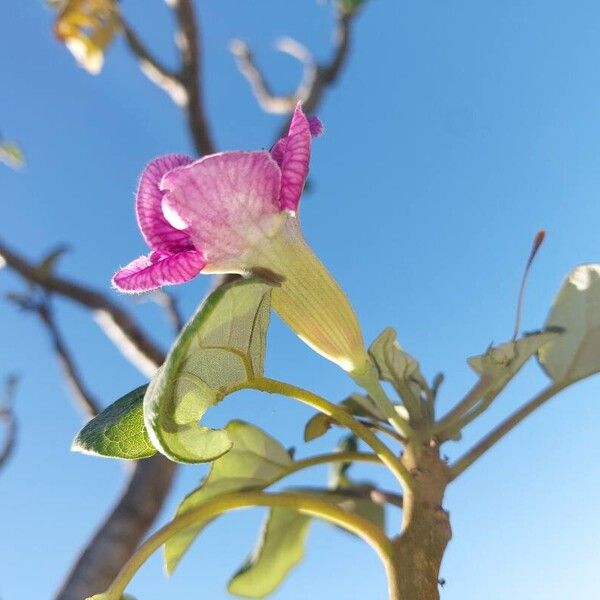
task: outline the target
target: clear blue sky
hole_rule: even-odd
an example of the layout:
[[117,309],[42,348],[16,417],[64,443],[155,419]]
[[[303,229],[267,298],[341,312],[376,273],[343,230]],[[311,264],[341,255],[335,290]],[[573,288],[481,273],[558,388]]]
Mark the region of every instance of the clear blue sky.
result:
[[[575,264],[600,261],[600,9],[597,1],[534,0],[505,2],[372,0],[357,22],[354,50],[347,70],[320,110],[327,134],[313,145],[313,192],[304,199],[303,220],[305,235],[348,292],[370,341],[386,325],[396,326],[401,343],[420,360],[427,377],[445,371],[440,408],[448,408],[475,381],[464,360],[511,336],[517,285],[536,229],[547,228],[547,241],[533,269],[525,305],[524,329],[540,328],[562,278]],[[107,290],[112,271],[146,249],[135,225],[132,202],[138,173],[146,161],[163,152],[191,150],[179,111],[137,71],[121,40],[111,49],[104,72],[96,79],[76,67],[71,56],[52,38],[50,13],[40,0],[0,4],[0,132],[21,142],[29,164],[22,173],[0,168],[1,236],[36,258],[59,240],[73,245],[60,270]],[[599,469],[600,379],[581,383],[543,408],[450,487],[446,500],[455,531],[442,568],[444,600],[597,598],[600,592]],[[15,457],[0,475],[0,597],[4,600],[49,599],[79,549],[117,494],[124,472],[118,463],[69,453],[70,441],[80,425],[38,323],[5,304],[0,306],[0,374],[16,370],[24,377],[18,394],[19,442]],[[331,28],[330,7],[310,0],[210,0],[199,2],[204,36],[207,107],[220,149],[268,147],[280,122],[259,110],[226,49],[231,37],[248,39],[278,90],[287,91],[299,77],[298,64],[273,52],[270,44],[283,33],[310,45],[318,57],[328,56]],[[262,516],[258,511],[233,515],[210,527],[170,581],[163,574],[158,555],[145,567],[129,590],[141,600],[228,598],[223,585],[251,548]],[[284,600],[384,598],[383,573],[370,549],[342,533],[317,524],[309,536],[307,558],[272,598]],[[82,310],[61,303],[59,317],[91,388],[107,404],[144,380],[123,360]],[[341,372],[312,353],[276,321],[270,335],[269,373],[311,388],[333,399],[340,399],[353,387]],[[237,395],[215,410],[210,418],[221,424],[234,417],[250,419],[290,444],[300,445],[303,423],[311,412],[284,399]],[[546,382],[536,364],[531,364],[463,440],[445,449],[456,456]],[[122,1],[123,8],[142,36],[173,60],[169,13],[160,0]],[[179,498],[201,478],[204,467],[183,467],[161,520],[169,518]],[[160,309],[145,303],[135,309],[166,348],[170,337]],[[189,314],[210,284],[206,277],[175,290]],[[19,290],[21,283],[7,272],[0,272],[0,291]],[[313,448],[322,451],[336,442],[335,432]],[[399,526],[399,514],[390,513],[390,532]],[[357,474],[374,477],[377,472],[364,466]]]

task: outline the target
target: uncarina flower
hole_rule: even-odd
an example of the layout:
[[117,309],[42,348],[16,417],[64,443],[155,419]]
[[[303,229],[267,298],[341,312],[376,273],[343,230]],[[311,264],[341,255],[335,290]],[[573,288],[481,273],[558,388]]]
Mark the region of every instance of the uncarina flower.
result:
[[299,104],[293,114],[288,134],[277,142],[270,151],[227,152],[210,155],[195,161],[182,155],[168,155],[152,161],[142,175],[136,198],[138,224],[151,250],[149,255],[137,259],[117,272],[113,279],[115,288],[131,293],[148,291],[167,284],[184,283],[199,273],[234,273],[258,276],[272,283],[272,306],[285,322],[311,347],[349,372],[358,373],[367,368],[368,360],[356,317],[343,291],[304,241],[300,230],[297,210],[308,172],[312,135],[319,135],[323,129],[318,118],[306,118]]

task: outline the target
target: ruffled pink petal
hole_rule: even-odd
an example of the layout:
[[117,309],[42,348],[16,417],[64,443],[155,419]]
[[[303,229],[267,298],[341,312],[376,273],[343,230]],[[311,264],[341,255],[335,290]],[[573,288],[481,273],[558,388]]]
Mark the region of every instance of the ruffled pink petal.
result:
[[[286,149],[288,140],[288,136],[279,139],[272,147],[270,151],[274,160],[281,166]],[[315,116],[311,116],[307,118],[309,125],[310,132],[312,137],[317,137],[323,134],[324,128],[321,120]]]
[[146,292],[158,288],[163,285],[178,284],[188,281],[197,275],[202,269],[206,263],[201,253],[195,250],[187,250],[169,255],[154,252],[149,256],[143,256],[133,261],[116,273],[112,281],[114,287],[123,292],[130,293],[137,293]]
[[299,104],[298,104],[293,114],[281,162],[281,169],[282,173],[281,180],[280,203],[281,209],[295,211],[298,206],[308,172],[310,154],[311,136],[310,125]]
[[136,211],[138,223],[143,236],[151,249],[167,251],[191,244],[187,233],[178,230],[171,226],[165,218],[162,211],[162,198],[164,194],[160,189],[159,184],[164,174],[175,168],[191,163],[192,159],[188,156],[177,154],[172,154],[156,158],[147,165],[141,176],[136,195]]
[[161,188],[166,191],[163,201],[163,209],[188,225],[187,231],[195,247],[201,250],[208,264],[238,257],[248,246],[252,239],[265,233],[273,219],[266,218],[280,212],[278,198],[281,181],[280,169],[267,151],[254,152],[229,152],[207,156],[189,165],[169,172],[163,177]]
[[309,127],[312,137],[318,137],[322,134],[324,130],[324,126],[322,122],[318,117],[314,116],[309,116],[308,119]]

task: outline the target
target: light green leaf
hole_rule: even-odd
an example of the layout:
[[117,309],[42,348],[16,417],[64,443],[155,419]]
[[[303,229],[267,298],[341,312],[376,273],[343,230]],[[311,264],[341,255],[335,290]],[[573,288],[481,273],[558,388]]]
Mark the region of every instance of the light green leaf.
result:
[[259,537],[257,545],[244,564],[228,583],[228,591],[233,594],[251,598],[262,598],[270,594],[279,586],[291,569],[301,561],[304,555],[306,537],[310,523],[311,518],[291,509],[275,508],[270,510]]
[[[312,519],[291,509],[274,508],[270,510],[262,529],[256,546],[244,564],[232,578],[228,586],[228,592],[250,598],[262,598],[270,594],[281,584],[292,568],[298,564],[304,556],[306,535]],[[343,495],[343,493],[316,488],[297,488],[293,491],[312,495],[337,505],[366,519],[370,520],[378,526],[384,528],[384,508],[368,498],[355,498]]]
[[[385,416],[381,411],[368,397],[357,394],[353,394],[338,404],[352,415],[362,417],[369,418],[381,421],[386,422]],[[331,428],[332,418],[322,413],[317,413],[307,421],[304,431],[304,441],[308,442],[322,436]]]
[[156,450],[151,443],[144,425],[143,412],[143,398],[148,386],[144,385],[130,392],[108,407],[86,424],[73,441],[72,450],[84,453],[116,458],[131,459],[145,458],[156,454]]
[[144,419],[152,442],[161,452],[174,461],[191,463],[211,461],[226,453],[233,446],[226,431],[206,428],[198,423],[206,411],[235,389],[241,389],[251,380],[262,375],[266,338],[270,309],[270,286],[255,280],[240,280],[218,289],[209,296],[182,332],[169,353],[165,362],[151,382],[144,400]]
[[10,142],[0,142],[0,161],[10,167],[15,168],[22,168],[25,164],[25,158],[23,152],[17,144]]
[[[248,489],[263,489],[284,475],[294,463],[286,449],[273,438],[255,426],[239,421],[232,421],[225,427],[232,444],[231,450],[212,464],[210,472],[199,488],[188,495],[177,509],[177,516],[221,494]],[[165,545],[165,557],[167,573],[172,573],[188,548],[203,528],[197,528],[184,531],[170,539]]]
[[[329,487],[335,489],[350,486],[351,482],[347,475],[348,470],[352,466],[352,462],[336,462],[331,464],[329,475]],[[358,449],[358,438],[353,434],[349,434],[341,439],[336,448],[336,452],[356,452]]]
[[403,350],[396,338],[396,334],[393,328],[388,327],[378,336],[369,349],[369,353],[377,368],[381,379],[390,382],[394,387],[406,406],[410,413],[420,416],[420,407],[421,393],[429,390],[427,383],[420,370],[418,362]]
[[589,264],[579,266],[571,272],[563,283],[556,298],[546,323],[546,328],[563,332],[542,348],[538,352],[540,363],[548,374],[556,383],[569,384],[594,374],[600,371],[600,264]]
[[468,359],[468,363],[475,372],[481,376],[486,375],[490,380],[486,393],[496,396],[517,373],[527,361],[532,356],[547,343],[555,338],[558,333],[546,331],[525,336],[515,341],[510,341],[488,349],[485,354],[472,357]]

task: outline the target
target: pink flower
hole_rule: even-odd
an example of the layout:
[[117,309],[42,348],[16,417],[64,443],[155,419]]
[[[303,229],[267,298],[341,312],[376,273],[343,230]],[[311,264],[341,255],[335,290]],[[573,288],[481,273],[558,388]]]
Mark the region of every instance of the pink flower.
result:
[[271,295],[272,306],[289,326],[312,348],[351,372],[364,369],[368,359],[356,317],[342,290],[304,241],[299,226],[297,210],[308,172],[312,135],[321,134],[322,126],[317,118],[308,119],[299,105],[295,109],[287,136],[279,140],[269,151],[227,152],[206,156],[196,161],[181,155],[171,155],[152,160],[142,175],[136,198],[136,209],[139,226],[151,250],[149,255],[138,258],[117,272],[113,279],[114,287],[126,293],[144,292],[165,285],[186,282],[199,273],[235,273],[258,276],[275,283]]
[[256,244],[262,235],[272,236],[282,225],[281,212],[294,214],[297,209],[308,171],[311,136],[321,134],[322,126],[318,118],[307,119],[299,105],[294,112],[288,135],[277,142],[270,151],[240,152],[225,152],[207,156],[195,161],[183,155],[167,155],[153,160],[142,173],[136,196],[136,210],[139,227],[152,252],[133,261],[118,271],[113,279],[114,286],[121,291],[131,293],[145,292],[166,285],[186,282],[201,272],[247,272],[242,266],[245,251]]

